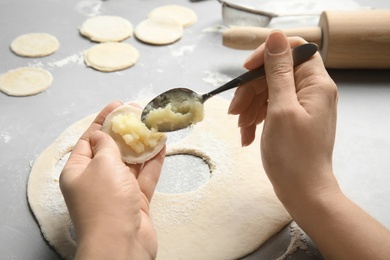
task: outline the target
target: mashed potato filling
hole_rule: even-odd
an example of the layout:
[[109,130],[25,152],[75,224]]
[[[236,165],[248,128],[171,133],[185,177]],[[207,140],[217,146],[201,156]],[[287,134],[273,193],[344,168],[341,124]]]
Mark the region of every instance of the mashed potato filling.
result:
[[149,113],[145,119],[145,123],[149,128],[158,130],[159,131],[175,130],[185,128],[192,124],[202,121],[204,117],[204,108],[202,103],[198,100],[187,99],[181,102],[170,103],[166,107],[162,108],[155,109],[149,112]]
[[143,152],[149,148],[153,148],[159,143],[160,139],[163,135],[162,133],[159,133],[154,130],[149,130],[138,118],[134,113],[128,113],[126,114],[119,114],[113,117],[111,122],[112,126],[112,131],[121,136],[126,144],[132,148],[135,152],[139,154]]

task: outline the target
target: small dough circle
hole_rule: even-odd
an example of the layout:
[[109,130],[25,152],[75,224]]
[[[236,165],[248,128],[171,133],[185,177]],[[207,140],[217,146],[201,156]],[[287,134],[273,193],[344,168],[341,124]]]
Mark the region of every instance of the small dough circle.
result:
[[104,15],[100,16],[96,16],[89,18],[81,25],[80,29],[80,33],[92,41],[97,42],[118,42],[130,37],[133,35],[133,25],[127,20],[123,18],[118,16],[113,16]]
[[0,90],[8,95],[13,96],[28,96],[37,94],[45,90],[52,84],[53,78],[50,72],[46,70],[40,68],[28,67],[24,67],[11,70],[1,75],[0,76]]
[[198,19],[196,13],[191,9],[187,7],[178,5],[167,5],[159,7],[158,7],[149,12],[148,17],[161,16],[165,16],[170,17],[176,20],[185,28],[190,26],[197,22]]
[[140,121],[142,110],[136,107],[129,105],[125,104],[113,110],[106,118],[104,122],[102,127],[102,131],[110,135],[114,140],[117,144],[121,153],[123,161],[130,164],[135,164],[142,163],[152,158],[161,151],[165,144],[167,139],[167,135],[160,133],[156,133],[161,136],[157,144],[153,147],[145,146],[145,151],[139,154],[134,151],[130,146],[126,144],[122,136],[116,133],[112,129],[112,121],[115,116],[120,115],[124,115],[132,113],[136,115],[139,119],[140,124],[142,122]]
[[27,57],[42,57],[47,56],[53,53],[58,50],[60,44],[59,43],[56,37],[46,33],[28,33],[30,34],[25,34],[18,37],[13,40],[10,46],[11,50],[16,54],[20,56]]
[[130,44],[121,42],[108,42],[96,45],[90,48],[84,52],[84,58],[86,65],[91,67],[97,70],[105,72],[111,72],[125,69],[130,67],[134,65],[138,60],[140,55],[138,50]]
[[162,16],[153,16],[143,21],[136,26],[135,31],[135,36],[140,40],[146,43],[157,45],[164,45],[173,43],[180,39],[183,35],[183,28],[181,24],[173,18]]

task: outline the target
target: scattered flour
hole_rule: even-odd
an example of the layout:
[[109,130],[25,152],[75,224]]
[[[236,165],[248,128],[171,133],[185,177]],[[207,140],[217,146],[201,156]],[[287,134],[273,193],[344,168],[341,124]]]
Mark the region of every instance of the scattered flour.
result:
[[80,13],[89,17],[95,16],[100,14],[100,10],[102,5],[102,1],[98,0],[83,0],[85,1],[80,1],[76,4],[75,9]]
[[215,87],[218,87],[226,83],[232,79],[231,77],[226,75],[219,72],[204,71],[204,74],[206,74],[206,77],[202,78],[203,81],[212,85]]
[[4,131],[0,131],[0,141],[4,143],[9,143],[11,139],[11,135],[8,132]]
[[215,33],[221,33],[228,28],[226,25],[213,25],[215,26],[208,27],[202,30],[202,32]]
[[84,63],[83,54],[81,53],[77,53],[58,61],[53,62],[49,62],[48,65],[52,67],[61,67],[70,63],[82,64]]
[[178,57],[182,56],[186,53],[192,53],[194,51],[195,47],[195,45],[186,45],[188,46],[183,46],[178,49],[176,47],[172,46],[168,47],[171,49],[171,54],[176,57]]

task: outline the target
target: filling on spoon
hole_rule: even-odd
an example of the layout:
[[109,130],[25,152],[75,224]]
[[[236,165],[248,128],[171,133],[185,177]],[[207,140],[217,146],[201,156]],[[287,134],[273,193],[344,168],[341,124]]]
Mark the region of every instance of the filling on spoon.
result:
[[145,125],[151,129],[155,129],[163,132],[168,131],[172,131],[182,129],[187,127],[198,122],[202,121],[204,117],[204,112],[203,103],[199,99],[193,98],[184,95],[180,98],[172,99],[165,107],[161,107],[150,111],[147,115],[144,120]]

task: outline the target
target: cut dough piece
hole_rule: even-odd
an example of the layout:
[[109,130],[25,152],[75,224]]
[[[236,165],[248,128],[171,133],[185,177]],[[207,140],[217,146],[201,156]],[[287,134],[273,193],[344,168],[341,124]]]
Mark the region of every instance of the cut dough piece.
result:
[[53,36],[49,34],[43,33],[31,33],[25,34],[20,36],[13,40],[10,47],[12,51],[16,54],[20,56],[29,57],[40,57],[47,56],[55,52],[59,47],[59,43],[57,39]]
[[181,24],[173,18],[162,16],[155,16],[147,19],[138,24],[135,30],[135,36],[140,40],[146,43],[157,45],[164,45],[173,43],[180,39],[183,35],[183,28]]
[[138,60],[139,56],[139,52],[136,48],[131,45],[127,43],[109,42],[96,45],[90,48],[84,52],[84,59],[86,64],[91,67],[95,69],[100,71],[109,72],[121,70],[128,68],[134,65]]
[[[292,219],[277,198],[262,166],[259,146],[262,127],[256,127],[256,141],[250,146],[241,148],[240,134],[236,117],[226,113],[230,102],[219,97],[214,97],[205,103],[205,117],[202,123],[194,126],[189,134],[182,139],[167,146],[167,154],[194,154],[211,161],[213,167],[210,180],[196,190],[184,193],[172,194],[155,192],[150,207],[150,216],[157,233],[159,247],[157,260],[174,259],[210,259],[214,260],[237,259],[254,251],[268,239],[282,229]],[[76,242],[69,232],[70,218],[58,184],[58,176],[55,172],[56,165],[74,146],[80,136],[88,127],[96,115],[92,115],[83,119],[67,128],[57,139],[38,156],[32,167],[28,182],[27,191],[29,203],[45,237],[64,259],[73,259],[76,248]]]
[[11,96],[25,96],[34,95],[39,93],[45,90],[52,84],[53,78],[50,72],[40,68],[28,67],[24,67],[9,71],[5,73],[0,76],[0,90],[5,93]]
[[184,28],[192,25],[197,22],[197,16],[195,12],[191,9],[190,8],[178,5],[168,5],[164,6],[158,7],[152,10],[148,15],[148,17],[163,16],[170,17],[178,21]]
[[121,17],[117,16],[106,16],[102,15],[89,18],[84,22],[80,28],[80,33],[91,40],[97,42],[118,42],[130,37],[133,35],[133,25],[127,20]]
[[122,105],[111,112],[107,117],[102,127],[102,131],[110,135],[114,139],[118,146],[122,156],[122,160],[127,163],[132,164],[142,163],[154,157],[165,145],[167,138],[165,134],[149,130],[140,120],[142,110],[136,107],[129,105]]

